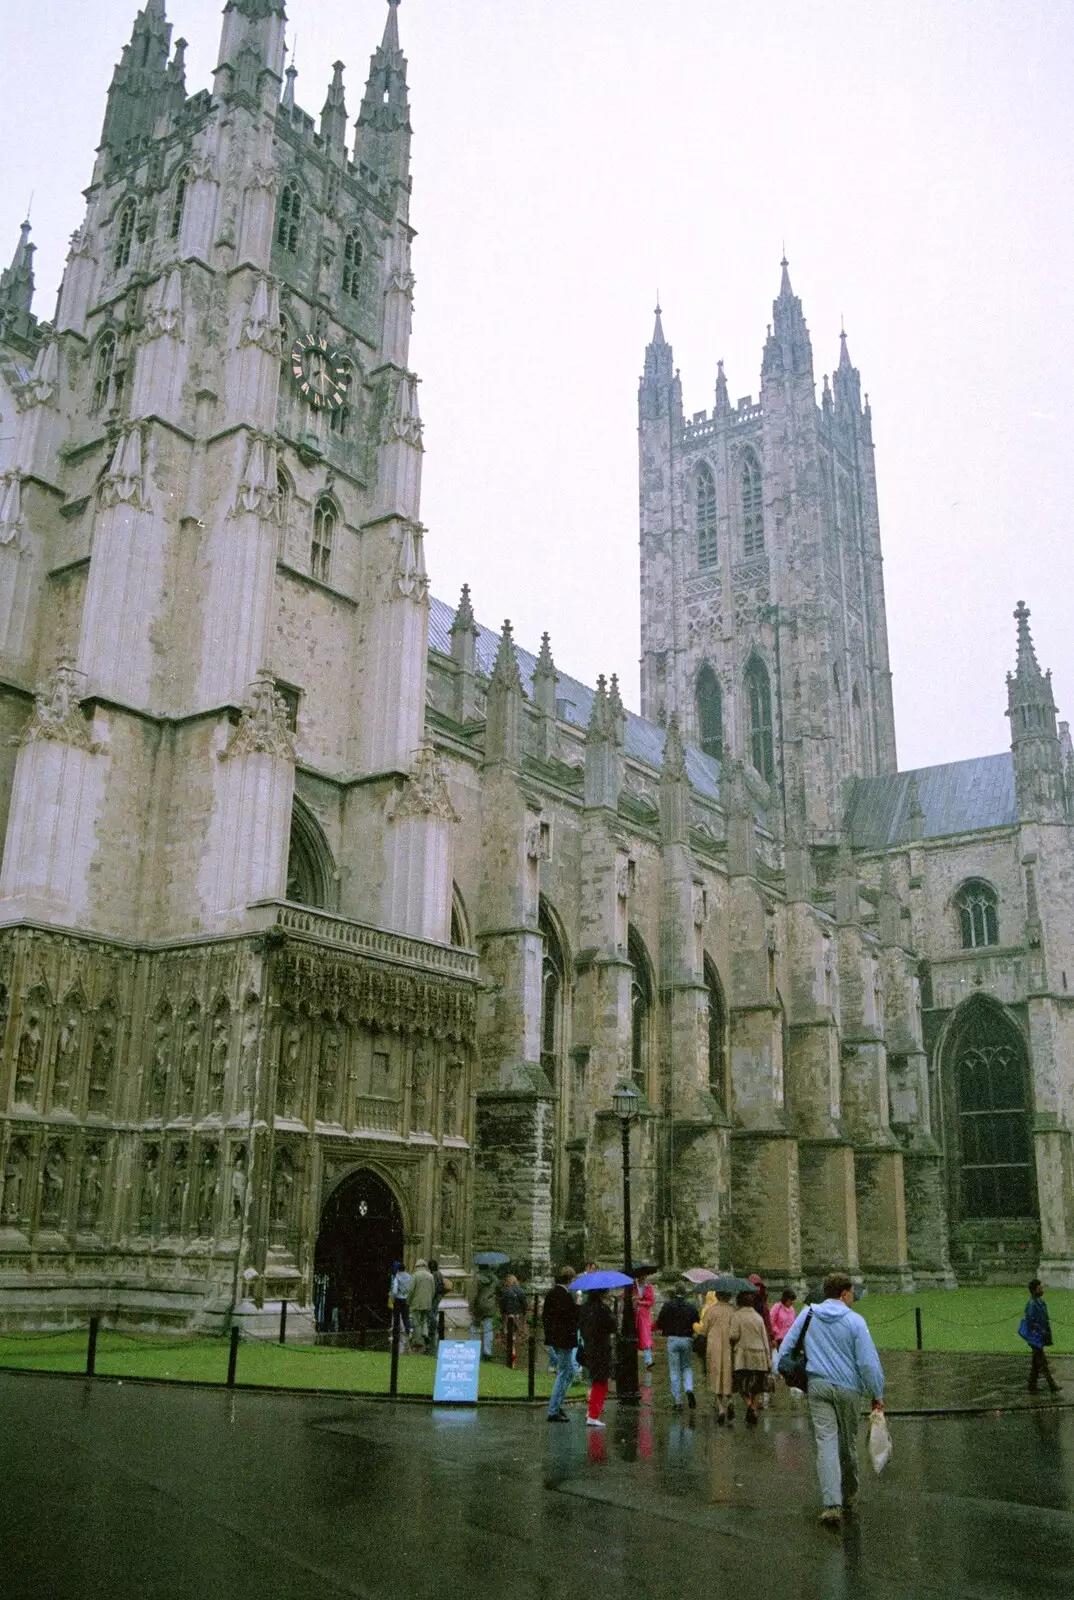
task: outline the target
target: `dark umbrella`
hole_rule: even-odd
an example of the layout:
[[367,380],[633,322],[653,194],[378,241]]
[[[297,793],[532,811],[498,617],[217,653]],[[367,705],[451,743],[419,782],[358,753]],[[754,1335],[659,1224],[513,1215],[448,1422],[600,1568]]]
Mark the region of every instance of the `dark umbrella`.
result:
[[632,1263],[633,1271],[635,1277],[643,1277],[651,1275],[658,1270],[657,1264],[647,1261],[636,1261]]
[[474,1264],[478,1266],[488,1266],[492,1267],[501,1266],[509,1263],[511,1259],[509,1255],[501,1251],[492,1250],[474,1253],[472,1259]]
[[572,1280],[569,1286],[571,1292],[601,1289],[611,1289],[624,1287],[632,1283],[632,1279],[621,1272],[609,1269],[599,1269],[579,1275]]
[[706,1291],[710,1288],[718,1295],[736,1296],[743,1293],[755,1293],[755,1287],[747,1279],[730,1275],[722,1275],[714,1278],[710,1283],[706,1283],[703,1287]]

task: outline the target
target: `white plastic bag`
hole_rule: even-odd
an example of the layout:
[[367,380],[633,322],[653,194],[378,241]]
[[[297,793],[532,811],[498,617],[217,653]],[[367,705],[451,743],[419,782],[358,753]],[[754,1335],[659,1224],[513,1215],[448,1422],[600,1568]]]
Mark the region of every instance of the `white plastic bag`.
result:
[[892,1452],[892,1442],[884,1411],[872,1411],[870,1418],[868,1449],[876,1474],[880,1474],[890,1459]]

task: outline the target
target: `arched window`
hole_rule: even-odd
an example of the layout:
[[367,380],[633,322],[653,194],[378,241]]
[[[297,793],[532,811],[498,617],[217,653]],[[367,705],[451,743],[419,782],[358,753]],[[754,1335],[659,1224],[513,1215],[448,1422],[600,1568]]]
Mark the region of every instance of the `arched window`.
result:
[[699,670],[697,682],[697,701],[699,740],[701,751],[719,761],[723,755],[723,733],[722,690],[713,668],[706,661]]
[[171,240],[178,240],[181,232],[186,200],[190,179],[190,169],[185,167],[180,170],[174,186],[172,207],[170,215],[169,236]]
[[130,262],[136,216],[136,204],[132,198],[123,203],[118,215],[113,263],[114,270],[119,271],[126,267]]
[[280,315],[280,351],[281,363],[285,377],[290,380],[291,372],[291,348],[293,336],[290,321],[284,313]]
[[452,891],[450,934],[450,941],[453,946],[467,949],[472,948],[468,917],[463,899],[457,885],[453,884]]
[[285,539],[292,505],[293,487],[290,479],[284,468],[277,464],[277,488],[279,515],[281,530],[281,541]]
[[774,773],[771,697],[768,673],[763,663],[756,657],[752,657],[744,674],[749,720],[750,748],[752,765],[770,783]]
[[999,943],[998,926],[998,897],[993,887],[982,879],[970,879],[965,882],[956,893],[954,901],[958,914],[963,948],[970,949]]
[[703,462],[698,469],[696,480],[696,519],[698,566],[702,568],[714,565],[717,560],[717,502],[715,481],[711,468]]
[[107,408],[110,402],[112,382],[116,351],[116,340],[114,332],[108,331],[100,338],[94,358],[93,369],[93,377],[90,410],[95,414]]
[[307,806],[296,795],[293,802],[286,891],[286,899],[291,902],[325,910],[333,910],[335,899],[335,872],[333,859],[322,829]]
[[642,1095],[648,1098],[651,1045],[653,990],[650,962],[643,942],[633,926],[628,929],[628,958],[633,969],[631,984],[631,1074],[634,1085]]
[[708,999],[708,1085],[710,1093],[722,1110],[726,1110],[727,1078],[727,1015],[722,986],[714,965],[706,955],[704,962],[704,978]]
[[344,363],[336,371],[345,392],[344,397],[339,405],[333,405],[329,412],[329,424],[331,432],[342,438],[349,438],[351,421],[350,390],[352,379],[352,371],[348,363]]
[[347,235],[344,247],[344,259],[342,283],[342,291],[344,295],[356,300],[360,297],[361,287],[361,270],[363,258],[363,247],[360,235],[356,230]]
[[744,558],[764,554],[763,484],[760,465],[756,456],[752,451],[747,451],[743,458],[741,472],[742,525],[743,536],[742,545]]
[[301,215],[301,195],[298,185],[292,181],[285,185],[280,202],[277,232],[277,245],[291,253],[296,253],[298,249],[300,219]]
[[338,515],[334,502],[327,496],[322,496],[315,505],[310,569],[312,576],[323,582],[329,582],[334,536]]
[[949,1064],[949,1089],[954,1096],[957,1132],[958,1211],[964,1218],[1027,1218],[1036,1214],[1028,1073],[1023,1042],[1016,1026],[995,1002],[976,996],[956,1015],[945,1054]]
[[551,1084],[555,1085],[559,1079],[563,1047],[566,965],[563,946],[553,917],[542,898],[539,907],[539,929],[543,939],[541,1033],[541,1056],[542,1066]]

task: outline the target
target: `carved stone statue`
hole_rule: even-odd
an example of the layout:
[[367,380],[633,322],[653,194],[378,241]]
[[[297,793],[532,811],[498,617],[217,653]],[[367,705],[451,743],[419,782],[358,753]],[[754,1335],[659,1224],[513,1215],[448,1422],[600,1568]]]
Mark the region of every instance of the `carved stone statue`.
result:
[[0,1223],[10,1226],[18,1226],[23,1219],[26,1208],[26,1193],[29,1151],[25,1143],[20,1140],[14,1140],[9,1149],[4,1169],[4,1179]]
[[440,1228],[441,1244],[449,1248],[455,1246],[457,1239],[458,1205],[458,1179],[453,1167],[448,1166],[442,1177],[440,1199]]
[[78,1008],[65,1008],[56,1044],[51,1099],[52,1107],[60,1109],[70,1109],[76,1092],[78,1066],[82,1029],[82,1016]]
[[200,1060],[201,1040],[201,1019],[197,1007],[192,1007],[185,1015],[180,1049],[178,1102],[176,1109],[179,1116],[194,1114]]
[[291,1222],[295,1179],[293,1158],[287,1149],[281,1149],[276,1152],[272,1185],[270,1218],[272,1235],[276,1242],[283,1242]]
[[98,1013],[91,1054],[89,1090],[89,1110],[98,1113],[107,1111],[110,1097],[116,1046],[116,1021],[111,1009],[104,1008]]
[[447,1066],[445,1077],[444,1113],[443,1128],[444,1133],[456,1134],[460,1132],[461,1116],[461,1093],[464,1063],[459,1057],[452,1057]]
[[160,1146],[154,1143],[145,1146],[139,1205],[138,1223],[140,1232],[147,1234],[151,1232],[155,1221],[160,1179]]
[[329,1027],[322,1037],[317,1088],[317,1120],[330,1121],[339,1119],[337,1103],[339,1072],[340,1036],[334,1027]]
[[209,1060],[207,1093],[209,1113],[215,1115],[223,1114],[230,1036],[230,1011],[226,1004],[221,1004],[214,1013],[212,1021]]
[[16,1101],[25,1104],[32,1104],[36,1101],[38,1074],[40,1066],[42,1045],[42,1024],[40,1012],[33,1008],[27,1014],[20,1038],[16,1065],[15,1092]]
[[188,1151],[185,1144],[177,1144],[172,1151],[168,1188],[166,1215],[167,1232],[176,1235],[182,1232],[183,1214],[188,1178]]
[[256,995],[249,994],[244,1002],[240,1051],[240,1093],[243,1105],[248,1106],[253,1089],[260,1016],[260,1003]]
[[159,1014],[154,1026],[153,1051],[148,1089],[148,1116],[155,1118],[163,1118],[166,1108],[172,1044],[172,1016],[170,1010],[166,1009]]
[[67,1173],[67,1157],[65,1149],[57,1142],[48,1147],[42,1178],[41,1225],[56,1228],[62,1224],[64,1195]]
[[296,1024],[292,1024],[285,1030],[281,1046],[279,1073],[277,1083],[276,1106],[277,1114],[284,1117],[295,1116],[296,1108],[302,1039],[302,1029]]
[[219,1151],[215,1145],[205,1145],[202,1150],[199,1164],[198,1199],[196,1230],[199,1237],[212,1237],[214,1233],[216,1202],[219,1177]]
[[231,1172],[231,1198],[230,1231],[234,1235],[241,1225],[245,1204],[247,1189],[247,1155],[245,1147],[240,1145],[235,1150]]
[[416,1131],[426,1131],[429,1125],[429,1109],[430,1065],[428,1053],[424,1046],[418,1045],[414,1050],[412,1066],[411,1087],[411,1127]]
[[98,1223],[102,1198],[102,1148],[97,1145],[90,1145],[85,1152],[79,1186],[78,1224],[81,1231],[93,1231]]

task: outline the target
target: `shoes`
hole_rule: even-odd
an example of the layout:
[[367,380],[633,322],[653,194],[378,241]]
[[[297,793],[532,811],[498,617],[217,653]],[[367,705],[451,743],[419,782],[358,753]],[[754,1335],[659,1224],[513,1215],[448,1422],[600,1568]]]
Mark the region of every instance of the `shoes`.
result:
[[727,1420],[725,1412],[718,1412],[717,1417],[717,1422],[718,1426],[723,1427]]
[[681,1401],[673,1401],[672,1405],[672,1409],[676,1412],[681,1412],[683,1408]]
[[686,1395],[687,1403],[691,1410],[696,1409],[696,1398],[693,1391],[689,1390]]
[[1057,1394],[1062,1392],[1062,1387],[1057,1384],[1053,1383],[1049,1385],[1049,1392],[1053,1394]]
[[597,1418],[587,1417],[586,1424],[588,1427],[601,1428],[605,1428],[606,1424],[601,1419]]
[[747,1408],[745,1418],[747,1427],[755,1427],[759,1425],[759,1417],[757,1411],[751,1408]]
[[565,1413],[561,1411],[554,1413],[549,1413],[547,1420],[553,1423],[568,1423],[569,1419]]
[[727,1412],[726,1412],[728,1421],[733,1421],[735,1414],[734,1402],[730,1402],[727,1407]]
[[820,1518],[821,1524],[835,1531],[841,1530],[843,1519],[842,1507],[830,1506],[823,1509]]

